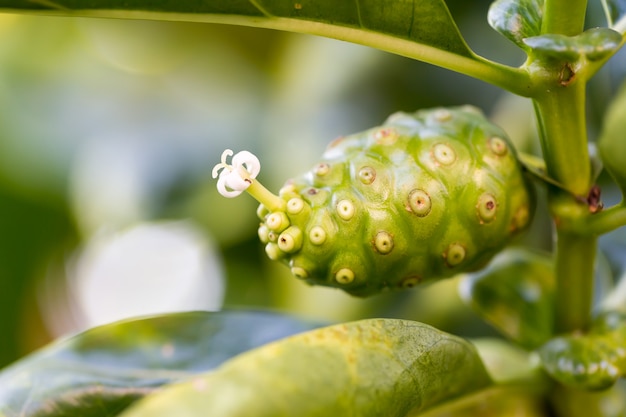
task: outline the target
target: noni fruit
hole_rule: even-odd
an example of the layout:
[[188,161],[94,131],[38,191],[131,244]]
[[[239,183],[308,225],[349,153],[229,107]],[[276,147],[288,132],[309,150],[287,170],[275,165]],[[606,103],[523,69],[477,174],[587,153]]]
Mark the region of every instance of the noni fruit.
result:
[[[353,295],[366,296],[388,289],[411,288],[423,282],[481,268],[517,233],[528,225],[532,211],[532,196],[513,147],[503,131],[489,122],[476,108],[466,106],[454,108],[436,108],[412,113],[395,113],[383,125],[360,133],[339,138],[330,144],[319,162],[309,172],[288,181],[268,205],[257,189],[250,193],[262,202],[258,212],[261,221],[258,233],[269,258],[286,263],[295,277],[311,284],[338,287]],[[223,188],[232,172],[242,172],[242,166],[255,165],[240,158],[238,167],[220,164],[224,171]],[[247,183],[230,180],[231,184],[258,186],[255,179],[245,178]],[[259,168],[251,167],[255,177]]]

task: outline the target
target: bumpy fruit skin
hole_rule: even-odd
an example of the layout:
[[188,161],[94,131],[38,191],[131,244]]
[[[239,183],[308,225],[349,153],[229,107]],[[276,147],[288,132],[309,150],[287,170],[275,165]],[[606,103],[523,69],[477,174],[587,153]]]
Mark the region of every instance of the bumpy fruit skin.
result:
[[338,287],[353,295],[368,296],[386,289],[410,288],[424,281],[479,269],[509,241],[511,237],[528,225],[533,205],[532,195],[510,142],[503,131],[486,120],[479,110],[469,106],[454,108],[439,108],[419,111],[413,114],[395,113],[381,126],[356,134],[340,138],[331,143],[318,163],[308,173],[287,182],[279,194],[286,203],[286,211],[271,213],[262,206],[257,210],[261,221],[259,235],[270,258],[287,263],[294,276],[311,284]]

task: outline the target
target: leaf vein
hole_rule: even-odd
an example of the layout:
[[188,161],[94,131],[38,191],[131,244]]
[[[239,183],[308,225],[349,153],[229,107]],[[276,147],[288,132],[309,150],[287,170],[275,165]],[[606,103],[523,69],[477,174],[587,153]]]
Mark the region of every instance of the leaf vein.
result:
[[355,4],[357,12],[359,27],[364,28],[364,25],[362,19],[361,13],[361,9],[360,0],[355,0]]
[[412,2],[412,7],[408,32],[407,37],[408,35],[408,39],[412,39],[413,35],[413,31],[415,22],[416,8],[416,1],[414,0]]
[[62,5],[49,0],[27,0],[31,3],[43,6],[54,9],[61,10],[68,10],[70,9]]
[[274,17],[274,15],[272,14],[266,9],[256,0],[249,0],[250,4],[251,4],[255,7],[262,13],[267,17]]

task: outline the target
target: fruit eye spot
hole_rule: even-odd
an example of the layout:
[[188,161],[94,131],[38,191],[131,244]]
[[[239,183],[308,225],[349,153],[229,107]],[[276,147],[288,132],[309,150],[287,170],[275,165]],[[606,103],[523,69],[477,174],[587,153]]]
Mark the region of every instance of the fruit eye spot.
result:
[[291,270],[292,275],[297,278],[300,279],[304,279],[308,277],[308,273],[304,268],[298,267],[292,267]]
[[385,128],[377,131],[374,135],[374,137],[377,143],[383,145],[391,145],[396,142],[399,136],[395,129],[391,128]]
[[364,184],[369,184],[373,183],[376,177],[376,172],[374,168],[365,166],[367,167],[360,168],[358,175],[360,181]]
[[409,205],[412,212],[418,216],[422,217],[428,215],[432,207],[432,203],[429,195],[425,191],[418,189],[413,189],[409,194]]
[[493,153],[499,156],[503,156],[507,154],[508,150],[508,147],[506,143],[502,138],[496,137],[495,136],[489,139],[489,147]]
[[339,216],[340,217],[345,220],[349,220],[354,216],[355,212],[355,207],[353,203],[351,201],[347,200],[342,200],[337,203],[336,209]]
[[259,219],[263,220],[267,217],[266,216],[270,214],[270,210],[266,208],[263,204],[260,204],[258,207],[256,212]]
[[270,260],[279,260],[282,254],[277,244],[269,242],[265,247],[265,251],[267,255]]
[[376,234],[374,241],[374,246],[377,251],[382,254],[386,254],[390,253],[393,249],[394,243],[392,235],[385,231],[381,231]]
[[313,171],[315,175],[319,177],[327,175],[330,170],[330,165],[326,163],[320,163],[314,167]]
[[279,190],[279,196],[283,196],[287,194],[296,192],[296,186],[291,182],[290,182],[286,184]]
[[457,243],[452,243],[448,248],[444,256],[448,265],[452,267],[459,265],[465,258],[466,254],[466,250],[461,244]]
[[477,212],[481,222],[487,223],[492,221],[495,218],[497,210],[497,202],[494,196],[488,193],[484,193],[479,197],[477,207]]
[[421,281],[420,277],[416,276],[412,276],[403,280],[400,285],[402,288],[407,289],[415,287]]
[[281,234],[278,241],[278,245],[281,250],[285,252],[289,252],[293,249],[294,245],[294,240],[291,236],[283,234]]
[[307,194],[312,195],[316,195],[318,192],[318,190],[314,188],[311,188],[307,190]]
[[456,158],[455,152],[448,144],[439,143],[433,147],[432,155],[436,162],[443,165],[450,165],[455,162]]
[[297,227],[293,226],[290,227],[282,233],[280,235],[277,242],[279,249],[284,252],[289,253],[294,252],[300,249],[302,245],[302,236],[301,230]]
[[267,226],[263,224],[262,223],[259,227],[258,231],[258,235],[261,242],[265,244],[269,242],[269,236],[270,232]]
[[291,198],[287,203],[287,211],[291,214],[297,214],[301,212],[304,207],[304,203],[302,199],[298,198]]
[[309,240],[315,245],[320,245],[324,243],[326,241],[327,235],[325,231],[322,227],[318,226],[315,226],[310,230],[309,235]]
[[290,224],[289,220],[284,212],[274,212],[267,217],[266,224],[269,229],[279,232],[287,228]]
[[336,272],[335,276],[335,280],[340,284],[348,284],[354,281],[355,277],[354,273],[351,269],[347,268],[343,268]]

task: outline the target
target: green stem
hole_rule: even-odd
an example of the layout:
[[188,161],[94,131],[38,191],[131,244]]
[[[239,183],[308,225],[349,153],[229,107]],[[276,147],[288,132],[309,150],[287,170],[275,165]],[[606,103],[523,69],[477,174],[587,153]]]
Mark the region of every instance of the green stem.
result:
[[286,204],[284,200],[272,193],[266,188],[257,180],[252,180],[250,185],[245,191],[266,207],[272,212],[279,211],[284,211],[286,207]]
[[[598,236],[612,231],[626,225],[626,206],[622,204],[614,206],[597,213],[584,218],[575,219],[571,224],[567,223],[563,225],[568,229],[582,235],[596,235]],[[566,221],[570,219],[563,219]]]
[[575,73],[573,68],[567,63],[541,62],[532,64],[537,70],[535,76],[539,82],[534,103],[540,130],[541,143],[549,176],[564,186],[567,191],[554,187],[550,188],[549,205],[557,227],[555,262],[555,271],[557,282],[557,296],[555,302],[555,324],[557,332],[567,332],[584,329],[590,322],[593,281],[593,273],[597,239],[595,235],[581,234],[567,227],[590,216],[588,206],[584,202],[591,187],[591,166],[588,151],[585,117],[585,77]]
[[576,82],[566,87],[561,85],[564,79],[559,71],[558,80],[544,87],[543,91],[539,91],[534,102],[540,128],[540,137],[548,174],[555,180],[576,196],[586,197],[590,187],[591,169],[589,158],[586,131],[585,98],[585,82]]
[[587,0],[545,0],[543,17],[541,30],[543,34],[561,34],[571,36],[579,34],[583,31],[587,5]]
[[555,330],[559,333],[585,329],[589,324],[592,304],[593,286],[593,277],[597,239],[593,236],[581,236],[558,230],[557,235],[556,262],[557,290],[556,305]]

